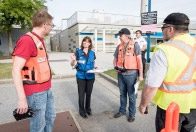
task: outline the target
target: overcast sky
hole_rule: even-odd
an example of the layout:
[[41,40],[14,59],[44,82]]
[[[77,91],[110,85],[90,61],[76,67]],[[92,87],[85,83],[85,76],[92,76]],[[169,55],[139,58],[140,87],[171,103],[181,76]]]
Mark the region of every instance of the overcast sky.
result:
[[[54,19],[54,23],[57,27],[61,26],[62,19],[64,18],[68,18],[74,13],[77,11],[91,11],[96,10],[107,13],[123,14],[130,15],[138,16],[140,15],[140,11],[141,1],[139,0],[47,0],[46,6],[48,6],[48,8],[49,12],[53,15]],[[151,0],[151,11],[158,11],[158,17],[160,18],[164,18],[169,14],[173,12],[181,12],[187,14],[192,21],[196,21],[196,0]]]

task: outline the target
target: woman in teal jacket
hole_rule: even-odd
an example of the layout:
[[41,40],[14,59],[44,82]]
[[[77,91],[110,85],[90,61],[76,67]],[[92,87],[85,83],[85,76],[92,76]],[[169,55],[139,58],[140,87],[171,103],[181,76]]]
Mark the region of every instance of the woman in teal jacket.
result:
[[92,116],[90,104],[91,102],[91,95],[95,78],[95,74],[93,73],[88,73],[87,71],[94,69],[95,62],[96,56],[95,58],[95,53],[96,52],[92,51],[92,41],[90,37],[84,37],[81,44],[81,48],[76,50],[75,54],[72,54],[71,57],[71,66],[73,66],[75,67],[77,71],[76,76],[78,89],[79,101],[79,113],[81,117],[86,118],[87,118],[87,114]]

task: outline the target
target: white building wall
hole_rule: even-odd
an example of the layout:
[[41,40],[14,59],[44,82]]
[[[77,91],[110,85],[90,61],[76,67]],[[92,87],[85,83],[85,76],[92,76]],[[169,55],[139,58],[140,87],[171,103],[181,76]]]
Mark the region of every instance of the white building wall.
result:
[[[96,47],[95,51],[108,52],[114,52],[115,48],[119,44],[119,40],[116,36],[116,35],[121,28],[127,28],[132,32],[131,37],[135,37],[134,32],[137,30],[141,30],[140,21],[140,17],[138,17],[127,15],[117,14],[113,14],[94,12],[75,12],[70,18],[67,22],[68,28],[63,31],[60,33],[59,37],[60,41],[55,41],[61,43],[58,48],[62,51],[73,52],[76,48],[80,47],[82,39],[86,36],[88,36],[92,39],[94,47]],[[157,38],[151,38],[151,45],[156,44],[157,40]],[[195,26],[191,26],[190,31],[191,33],[195,33],[196,35],[196,29],[192,28]],[[161,28],[160,30],[161,25],[159,25],[158,29],[157,27],[157,32],[161,32]],[[162,38],[158,38],[159,41]]]
[[68,51],[70,52],[74,52],[75,50],[75,48],[79,47],[79,43],[78,32],[78,25],[77,24],[73,26],[74,27],[69,28],[68,35]]
[[[133,34],[134,32],[134,31],[139,29],[139,27],[137,26],[122,26],[112,25],[94,24],[88,24],[82,23],[84,24],[78,24],[79,26],[79,34],[80,32],[79,38],[79,42],[80,44],[83,38],[83,37],[88,36],[93,40],[94,47],[97,47],[97,51],[114,52],[114,51],[116,47],[119,42],[117,37],[115,36],[121,28],[125,28],[125,27],[129,29]],[[94,44],[96,44],[95,37],[97,37],[97,45]],[[95,36],[95,30],[97,30],[97,34]],[[104,37],[105,39],[105,44],[104,41]]]
[[68,31],[70,30],[67,29],[65,30],[63,30],[59,35],[59,40],[60,46],[59,44],[60,51],[68,51],[68,45],[69,43],[68,34],[69,36]]

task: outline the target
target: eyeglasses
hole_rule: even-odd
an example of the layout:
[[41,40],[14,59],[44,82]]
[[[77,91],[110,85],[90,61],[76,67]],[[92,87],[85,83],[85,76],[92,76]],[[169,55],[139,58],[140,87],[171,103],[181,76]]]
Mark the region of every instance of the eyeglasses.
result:
[[162,32],[165,28],[171,27],[172,26],[167,25],[169,26],[162,26],[161,28]]
[[53,28],[56,26],[53,24],[45,24],[51,26]]

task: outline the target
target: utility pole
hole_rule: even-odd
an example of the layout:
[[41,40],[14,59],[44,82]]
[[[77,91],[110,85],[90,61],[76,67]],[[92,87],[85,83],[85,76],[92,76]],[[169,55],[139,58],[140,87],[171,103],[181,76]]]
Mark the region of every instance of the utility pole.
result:
[[[146,11],[146,7],[147,5],[146,4],[147,0],[141,0],[141,4],[140,15],[145,12],[151,12],[151,0],[148,0],[148,11]],[[150,60],[150,42],[151,44],[150,39],[150,33],[146,33],[147,37],[147,61],[149,64]]]
[[[147,33],[147,63],[151,62],[150,61],[150,44],[151,46],[150,35],[152,33]],[[148,0],[148,12],[151,12],[151,0]]]
[[141,4],[140,13],[141,16],[141,13],[146,12],[146,0],[141,0]]

